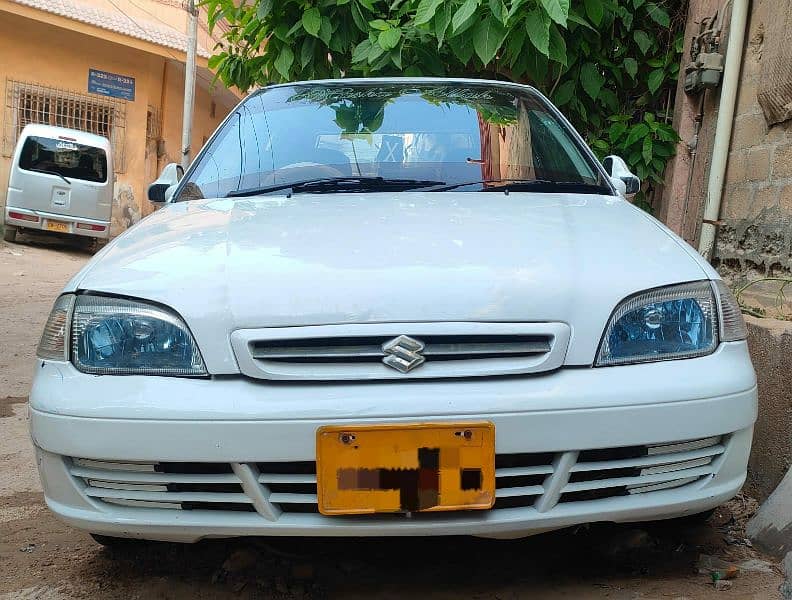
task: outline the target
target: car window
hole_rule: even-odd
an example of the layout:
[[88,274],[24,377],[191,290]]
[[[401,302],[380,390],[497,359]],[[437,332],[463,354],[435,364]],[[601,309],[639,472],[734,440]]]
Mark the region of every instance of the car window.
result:
[[76,179],[94,182],[107,182],[107,157],[103,149],[63,139],[56,139],[38,136],[30,136],[25,140],[20,154],[19,165],[24,170],[49,173],[66,177],[70,179]]
[[[601,173],[578,140],[537,94],[517,88],[487,84],[442,83],[413,85],[375,82],[364,84],[313,84],[272,87],[247,98],[199,157],[177,192],[177,201],[197,197],[219,197],[235,191],[320,178],[360,176],[430,180],[452,184],[470,181],[514,179],[537,179],[605,186]],[[460,191],[482,189],[473,185]]]

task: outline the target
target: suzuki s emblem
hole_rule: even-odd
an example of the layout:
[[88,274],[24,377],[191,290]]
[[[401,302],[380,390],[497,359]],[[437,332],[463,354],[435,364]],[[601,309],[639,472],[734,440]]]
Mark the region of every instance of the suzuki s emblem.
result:
[[421,353],[426,345],[421,341],[405,335],[401,335],[381,345],[382,350],[385,354],[383,361],[384,364],[401,372],[406,373],[419,366],[425,362],[425,358]]

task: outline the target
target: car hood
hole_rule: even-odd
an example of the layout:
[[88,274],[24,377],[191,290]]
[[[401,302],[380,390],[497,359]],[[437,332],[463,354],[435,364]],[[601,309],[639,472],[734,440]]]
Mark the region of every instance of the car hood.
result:
[[673,283],[703,279],[709,275],[692,250],[653,219],[625,201],[613,196],[521,193],[408,193],[294,195],[193,201],[167,205],[112,242],[71,281],[70,289],[91,290],[149,299],[171,307],[181,314],[195,335],[211,373],[238,372],[228,337],[234,329],[348,323],[431,321],[567,322],[573,331],[566,364],[591,364],[609,316],[619,301],[640,290]]

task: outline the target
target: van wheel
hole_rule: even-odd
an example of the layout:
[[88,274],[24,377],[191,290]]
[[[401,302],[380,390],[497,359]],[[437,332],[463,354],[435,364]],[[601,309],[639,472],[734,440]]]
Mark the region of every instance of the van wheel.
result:
[[3,239],[8,242],[16,242],[17,227],[9,225],[5,225],[3,233]]
[[88,251],[94,254],[98,252],[108,244],[108,240],[104,239],[94,238],[89,242]]

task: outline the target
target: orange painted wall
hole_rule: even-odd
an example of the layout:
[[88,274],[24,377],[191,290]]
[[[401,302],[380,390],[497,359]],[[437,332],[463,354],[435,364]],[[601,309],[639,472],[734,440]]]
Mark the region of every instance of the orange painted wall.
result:
[[[5,12],[0,20],[0,91],[4,100],[7,96],[7,80],[11,79],[87,93],[88,68],[92,68],[135,77],[135,101],[126,103],[125,172],[117,174],[112,230],[116,233],[152,211],[152,207],[145,197],[145,189],[168,159],[178,162],[180,157],[184,67],[175,60],[123,45],[124,37],[110,32],[102,39]],[[233,107],[235,101],[226,90],[224,94],[210,93],[203,82],[196,95],[193,129],[193,156],[201,148],[202,142]],[[147,111],[150,105],[159,108],[163,117],[163,135],[165,155],[158,158],[156,144],[146,144]],[[0,156],[0,207],[4,206],[10,165],[10,156]],[[2,116],[3,132],[10,113],[4,108]]]

